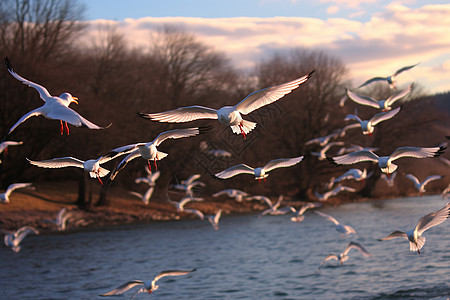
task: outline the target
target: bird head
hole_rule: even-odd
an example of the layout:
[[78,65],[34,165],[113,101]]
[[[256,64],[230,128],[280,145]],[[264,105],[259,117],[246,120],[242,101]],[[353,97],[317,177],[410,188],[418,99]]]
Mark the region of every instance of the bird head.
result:
[[73,103],[78,104],[78,98],[76,97],[74,97],[69,93],[66,92],[62,94],[61,93],[60,98],[65,100],[69,102],[69,104],[73,102]]

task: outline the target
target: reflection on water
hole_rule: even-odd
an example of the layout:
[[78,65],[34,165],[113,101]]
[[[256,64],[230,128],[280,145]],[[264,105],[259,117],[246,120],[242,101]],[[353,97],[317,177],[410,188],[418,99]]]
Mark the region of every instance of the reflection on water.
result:
[[[425,298],[446,299],[450,294],[450,221],[434,227],[425,233],[427,240],[421,255],[409,251],[409,243],[402,239],[380,242],[376,240],[396,229],[405,230],[412,229],[422,215],[442,208],[447,202],[437,196],[431,196],[351,204],[320,209],[356,229],[357,235],[353,237],[341,237],[332,224],[320,216],[309,211],[305,215],[305,220],[299,224],[291,222],[288,216],[221,216],[220,230],[215,231],[208,222],[196,220],[160,223],[147,225],[119,227],[97,231],[41,236],[29,236],[24,240],[22,251],[16,254],[5,247],[0,248],[1,282],[0,299],[102,299],[98,295],[106,292],[129,280],[135,279],[150,280],[162,270],[198,268],[196,272],[185,276],[164,278],[158,281],[160,288],[150,296],[159,299],[386,299],[421,299]],[[330,253],[341,253],[351,239],[362,244],[374,256],[366,258],[353,249],[342,268],[337,261],[329,261],[318,270],[319,263]],[[145,299],[149,294],[139,294],[136,299]],[[132,292],[115,298],[126,299]]]

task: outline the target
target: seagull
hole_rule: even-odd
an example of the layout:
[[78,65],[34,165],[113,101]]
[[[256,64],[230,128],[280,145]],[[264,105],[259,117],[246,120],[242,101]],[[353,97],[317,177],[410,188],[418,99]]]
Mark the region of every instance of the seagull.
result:
[[430,228],[440,224],[450,217],[450,201],[445,207],[435,212],[430,213],[422,217],[418,222],[415,228],[406,232],[401,231],[397,230],[393,232],[387,236],[379,240],[381,241],[388,240],[400,237],[403,237],[409,240],[410,244],[410,251],[417,251],[420,255],[420,251],[425,243],[426,238],[421,235]]
[[156,181],[160,176],[160,171],[157,171],[152,173],[148,167],[149,166],[145,165],[145,168],[147,175],[148,176],[144,177],[136,178],[135,181],[136,184],[140,183],[144,183],[148,185],[149,187],[153,187],[156,185]]
[[72,217],[73,215],[72,213],[66,210],[66,208],[63,208],[58,212],[57,217],[55,220],[44,220],[45,222],[49,222],[54,223],[57,227],[59,232],[60,231],[64,231],[66,228],[66,224],[68,219]]
[[294,210],[294,216],[289,219],[293,222],[300,223],[304,220],[304,213],[309,209],[320,207],[323,205],[319,203],[315,203],[309,202],[300,207],[299,210],[292,209]]
[[261,213],[261,216],[268,215],[266,214],[275,215],[283,215],[289,212],[293,212],[293,208],[289,206],[287,207],[279,208],[284,198],[284,196],[282,195],[280,195],[276,203],[274,205],[270,200],[265,200],[268,205],[269,205],[269,209],[265,210]]
[[154,190],[154,187],[149,187],[145,193],[143,194],[133,191],[129,191],[130,194],[135,196],[143,201],[145,205],[149,204],[149,202]]
[[195,271],[196,269],[190,270],[168,270],[160,272],[152,281],[148,281],[134,280],[130,281],[107,293],[100,295],[101,296],[105,296],[120,295],[134,287],[140,285],[144,286],[134,294],[132,298],[133,298],[138,294],[142,292],[148,292],[150,295],[154,291],[160,287],[155,283],[162,278],[168,276],[175,276],[186,275],[190,273]]
[[207,150],[206,153],[214,156],[215,157],[231,157],[232,155],[231,153],[225,150],[219,149],[216,149],[212,150]]
[[[90,129],[101,129],[108,128],[111,124],[106,127],[101,127],[87,120],[69,107],[72,102],[78,104],[78,98],[74,97],[69,93],[62,93],[59,97],[51,96],[45,87],[30,81],[22,77],[15,72],[12,67],[9,59],[5,56],[5,64],[10,74],[15,78],[24,84],[37,90],[41,99],[45,102],[44,105],[29,112],[20,118],[9,130],[8,135],[19,125],[31,117],[41,115],[49,119],[60,120],[60,128],[61,136],[64,132],[64,127],[68,135],[69,133],[69,129],[67,123],[68,123],[77,127],[86,127]],[[62,125],[64,120],[64,126]]]
[[378,113],[373,116],[370,120],[362,120],[357,116],[353,114],[350,114],[345,117],[344,121],[353,120],[355,120],[359,123],[357,123],[362,130],[363,135],[368,135],[372,136],[373,133],[375,128],[374,126],[381,122],[392,118],[393,117],[400,111],[401,107],[398,107],[398,108],[384,112]]
[[424,181],[420,182],[417,177],[412,174],[409,173],[404,176],[413,182],[416,189],[418,190],[419,194],[420,195],[425,192],[425,187],[429,182],[440,179],[444,176],[438,175],[431,175],[427,177]]
[[398,172],[393,172],[395,173],[390,174],[390,176],[388,176],[384,173],[381,174],[380,178],[386,181],[386,182],[388,186],[389,187],[393,187],[394,185],[394,181],[396,177],[397,173]]
[[191,175],[188,179],[184,180],[181,181],[180,184],[175,184],[170,187],[177,189],[178,190],[185,191],[186,195],[191,196],[192,196],[192,189],[197,186],[202,186],[202,187],[206,186],[204,182],[196,181],[202,176],[199,174],[193,174],[195,175]]
[[446,148],[444,147],[433,147],[429,148],[413,147],[399,147],[389,156],[380,156],[380,157],[371,151],[367,150],[362,150],[354,152],[340,156],[334,157],[328,157],[326,158],[336,164],[341,165],[354,164],[359,162],[368,161],[377,162],[382,172],[387,174],[388,176],[396,170],[398,166],[391,162],[395,160],[403,157],[424,158],[434,157],[438,156],[443,153]]
[[319,211],[315,211],[315,213],[316,213],[330,221],[334,223],[335,225],[335,229],[343,235],[352,234],[356,234],[356,232],[351,226],[347,225],[340,224],[336,219],[329,215]]
[[368,174],[366,169],[363,169],[362,171],[359,169],[354,168],[345,172],[344,174],[337,178],[333,181],[335,183],[340,182],[344,180],[348,180],[363,181],[372,175],[372,172]]
[[360,251],[363,256],[368,257],[372,256],[361,244],[351,241],[353,242],[350,242],[342,253],[335,255],[337,254],[329,254],[321,263],[319,267],[320,270],[320,268],[325,262],[329,260],[334,259],[339,261],[341,266],[342,266],[345,261],[349,258],[348,254],[351,249],[356,249]]
[[320,201],[326,201],[331,197],[335,196],[341,192],[345,191],[352,192],[356,192],[356,189],[349,187],[340,185],[329,191],[323,194],[319,194],[316,190],[314,193],[315,195],[319,200]]
[[222,213],[222,209],[219,209],[216,213],[215,215],[210,215],[206,216],[208,220],[211,224],[215,230],[219,230],[219,228],[218,224]]
[[196,201],[194,202],[204,201],[204,198],[194,197],[189,196],[185,196],[179,201],[173,201],[169,199],[169,202],[174,205],[178,212],[182,212],[186,209],[184,207],[187,203]]
[[311,152],[310,154],[314,156],[317,156],[319,160],[325,160],[327,156],[326,157],[326,153],[331,147],[336,146],[341,146],[345,144],[342,142],[331,142],[327,144],[318,152]]
[[30,188],[34,189],[34,187],[32,187],[32,183],[16,183],[8,186],[4,193],[0,193],[0,202],[5,204],[10,202],[10,200],[9,198],[11,193],[15,190],[23,188]]
[[103,185],[102,179],[100,178],[106,176],[110,171],[102,167],[99,165],[105,163],[113,159],[111,157],[102,156],[96,159],[90,159],[86,161],[81,160],[73,157],[67,157],[55,158],[47,160],[39,161],[34,161],[27,158],[30,164],[40,167],[45,168],[55,168],[74,167],[81,168],[88,172],[91,178],[97,178],[101,185]]
[[240,134],[245,138],[248,133],[256,126],[256,123],[247,120],[243,120],[241,114],[246,115],[253,111],[278,100],[295,89],[308,80],[314,71],[297,79],[278,85],[270,87],[254,92],[250,94],[235,106],[224,106],[218,110],[198,105],[179,108],[165,112],[149,114],[140,113],[141,117],[161,122],[169,122],[174,123],[187,122],[199,119],[218,119],[220,123],[231,127],[233,133]]
[[395,79],[399,74],[412,68],[418,65],[419,64],[415,64],[415,65],[406,66],[399,69],[393,74],[389,76],[385,77],[375,77],[370,79],[366,81],[357,88],[360,88],[369,84],[376,81],[387,81],[389,84],[391,88],[395,89]]
[[398,100],[409,94],[412,90],[414,86],[413,82],[408,87],[401,91],[393,94],[385,100],[377,100],[370,97],[357,94],[347,89],[347,94],[350,99],[359,104],[369,106],[386,111],[393,109],[391,106]]
[[236,189],[224,189],[212,195],[212,197],[216,198],[222,195],[226,195],[230,198],[234,198],[236,202],[242,202],[243,198],[248,196],[249,194],[240,190]]
[[111,174],[108,182],[112,181],[122,169],[126,166],[128,162],[135,158],[140,157],[148,161],[149,170],[151,170],[150,161],[154,162],[155,169],[157,170],[156,161],[165,158],[168,154],[157,150],[157,148],[161,143],[167,139],[176,139],[194,136],[204,132],[205,129],[196,127],[195,128],[177,129],[166,131],[159,134],[152,142],[131,144],[114,149],[103,156],[114,158],[123,154],[128,154],[119,164]]
[[243,174],[254,174],[256,179],[260,182],[263,178],[265,182],[267,180],[265,179],[270,174],[266,174],[274,169],[284,167],[288,167],[292,166],[301,162],[304,156],[292,158],[285,158],[275,159],[266,164],[264,167],[253,168],[245,164],[236,165],[218,173],[214,175],[221,179],[226,179],[242,173]]
[[12,250],[17,253],[21,250],[20,244],[23,239],[30,233],[39,234],[38,230],[32,227],[28,226],[24,226],[14,232],[10,232],[5,234],[4,238],[4,242],[7,247],[11,247]]

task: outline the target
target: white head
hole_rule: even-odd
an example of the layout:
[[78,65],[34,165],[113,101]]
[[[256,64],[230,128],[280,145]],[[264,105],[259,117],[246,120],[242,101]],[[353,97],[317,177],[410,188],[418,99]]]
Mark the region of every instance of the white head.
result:
[[68,101],[69,104],[73,102],[77,104],[78,104],[78,99],[77,97],[73,97],[70,93],[64,92],[66,93],[63,93],[58,97],[64,100]]

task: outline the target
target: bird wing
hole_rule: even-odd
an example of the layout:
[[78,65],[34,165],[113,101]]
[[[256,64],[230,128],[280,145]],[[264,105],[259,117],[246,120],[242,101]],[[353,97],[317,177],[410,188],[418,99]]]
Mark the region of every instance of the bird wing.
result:
[[46,116],[52,119],[61,120],[78,127],[86,127],[90,129],[104,129],[109,127],[110,125],[105,127],[101,127],[87,120],[74,110],[70,108],[63,105],[54,105],[50,111]]
[[[156,172],[151,173],[150,178],[151,181],[154,182],[160,177],[160,171],[156,171]],[[148,166],[146,166],[147,168],[148,170]]]
[[187,208],[183,210],[184,212],[189,213],[195,214],[197,216],[202,220],[204,219],[204,215],[200,210],[196,209],[187,209]]
[[321,266],[327,261],[332,259],[339,260],[338,256],[334,254],[330,254],[322,261],[319,267],[320,269],[320,266]]
[[225,194],[228,194],[228,190],[222,190],[218,192],[217,192],[211,196],[215,198]]
[[128,154],[132,152],[136,149],[139,144],[140,143],[135,143],[137,144],[132,144],[119,147],[109,151],[102,156],[111,160],[119,156],[124,154]]
[[140,280],[133,280],[121,285],[115,289],[107,293],[100,295],[101,296],[106,296],[119,295],[129,290],[137,285],[144,285],[144,282]]
[[319,211],[315,211],[315,213],[316,213],[323,217],[332,222],[336,225],[340,224],[339,223],[335,218],[329,215]]
[[383,112],[375,114],[370,120],[371,125],[375,125],[381,122],[389,119],[393,117],[400,111],[401,107],[398,107],[398,108],[390,110],[386,112]]
[[143,199],[145,203],[148,203],[149,202],[154,190],[154,187],[150,187],[150,189],[149,187],[143,196]]
[[47,98],[51,97],[51,96],[46,88],[38,84],[28,80],[19,75],[13,70],[12,66],[8,57],[5,57],[5,63],[8,70],[11,75],[16,79],[20,81],[24,84],[37,90],[39,94],[41,99],[45,102]]
[[39,231],[32,227],[28,226],[23,226],[25,227],[22,227],[15,232],[16,238],[16,239],[18,242],[19,243],[24,239],[26,235],[31,234],[29,233],[39,234]]
[[350,250],[352,249],[356,249],[360,251],[363,255],[363,256],[368,257],[372,256],[361,244],[357,243],[352,241],[353,242],[350,242],[342,254],[347,255]]
[[197,106],[193,106],[183,107],[159,113],[148,114],[140,113],[141,117],[161,122],[169,122],[174,123],[187,122],[199,119],[216,119],[218,118],[216,110],[211,108],[195,105]]
[[226,179],[242,173],[245,174],[254,174],[254,169],[251,167],[245,164],[238,164],[240,165],[236,165],[225,170],[215,174],[215,176],[222,179]]
[[352,114],[348,114],[344,119],[344,121],[355,120],[360,123],[362,123],[362,120],[356,115]]
[[406,66],[399,69],[395,72],[393,76],[397,76],[399,74],[412,68],[418,65],[420,63],[415,64],[410,66]]
[[26,121],[29,118],[34,116],[38,116],[42,114],[41,109],[43,107],[39,107],[27,113],[20,118],[10,129],[8,133],[8,135],[18,126],[22,123]]
[[18,189],[32,186],[32,183],[17,183],[9,185],[5,192],[5,195],[8,196],[15,190]]
[[346,154],[345,155],[328,158],[330,160],[337,164],[352,164],[364,161],[369,161],[378,162],[378,156],[374,153],[372,151],[366,150],[359,150],[361,151],[357,151]]
[[154,279],[152,283],[152,285],[161,278],[167,276],[176,276],[185,275],[195,271],[197,269],[194,269],[190,270],[168,270],[160,272]]
[[399,147],[390,155],[391,161],[393,161],[399,158],[404,157],[423,158],[434,157],[438,156],[443,153],[446,148],[444,147],[432,147],[428,148],[414,147]]
[[160,133],[154,140],[153,143],[157,146],[158,146],[165,140],[170,138],[171,139],[176,139],[193,136],[197,135],[200,133],[199,128],[195,127],[196,128],[177,129],[171,130],[164,132]]
[[430,228],[434,226],[438,225],[442,223],[448,218],[450,217],[450,201],[445,207],[435,212],[426,215],[421,218],[416,226],[416,229],[419,234],[421,234]]
[[401,91],[393,94],[389,97],[387,98],[385,103],[388,107],[390,106],[396,101],[400,99],[405,96],[411,92],[414,86],[414,83],[411,83],[408,87]]
[[402,231],[397,230],[391,233],[387,236],[383,238],[379,239],[379,241],[390,240],[395,238],[402,237],[407,238],[407,234],[406,233]]
[[135,191],[128,191],[128,193],[138,198],[143,200],[143,196],[142,194]]
[[315,70],[312,71],[312,72],[297,79],[278,85],[270,87],[254,92],[250,94],[235,106],[236,110],[245,115],[261,107],[269,104],[274,102],[278,100],[295,89],[301,84],[307,81]]
[[430,182],[432,181],[441,179],[444,176],[440,175],[431,175],[427,177],[422,183],[424,186]]
[[357,88],[360,88],[369,84],[376,81],[385,81],[387,80],[386,77],[374,77],[366,81]]
[[219,209],[215,215],[214,218],[214,223],[217,224],[218,224],[220,218],[222,213],[222,209]]
[[266,172],[270,172],[272,170],[276,168],[287,167],[293,166],[293,165],[297,164],[303,160],[303,156],[299,156],[301,157],[289,158],[282,158],[273,160],[266,164],[263,168]]
[[85,167],[83,165],[84,161],[78,159],[73,157],[62,157],[60,158],[55,158],[47,160],[39,161],[34,161],[27,159],[28,160],[30,164],[40,167],[45,168],[55,168],[72,167],[76,167],[81,168]]
[[357,94],[349,90],[347,90],[347,94],[350,99],[359,104],[369,106],[376,108],[380,108],[380,107],[377,101],[374,99],[370,97]]
[[201,177],[201,175],[199,174],[193,174],[195,175],[191,175],[188,179],[186,179],[184,183],[185,185],[189,185],[193,182]]
[[20,145],[23,144],[23,141],[18,142],[16,141],[5,141],[0,143],[0,153],[4,151],[8,146]]
[[412,174],[409,173],[405,175],[405,177],[412,181],[414,184],[414,185],[418,187],[419,185],[420,187],[420,183],[417,177],[416,177]]
[[139,150],[135,150],[127,155],[118,165],[111,173],[110,177],[110,181],[114,180],[118,173],[119,172],[126,166],[128,162],[140,156]]

